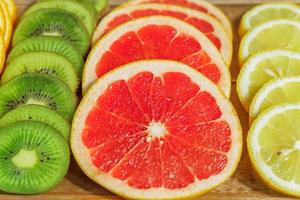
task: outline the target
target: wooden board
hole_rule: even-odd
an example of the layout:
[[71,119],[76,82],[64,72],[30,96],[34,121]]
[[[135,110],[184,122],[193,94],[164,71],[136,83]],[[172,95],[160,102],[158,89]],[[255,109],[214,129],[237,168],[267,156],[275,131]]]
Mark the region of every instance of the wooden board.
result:
[[[256,180],[251,174],[251,167],[245,147],[244,148],[243,154],[238,168],[235,174],[225,183],[216,189],[197,199],[206,200],[257,200],[259,199],[274,200],[293,199],[268,189]],[[0,192],[0,200],[80,200],[114,200],[121,199],[96,184],[87,178],[80,170],[74,160],[72,160],[71,166],[68,174],[64,181],[55,188],[47,193],[42,194],[35,196],[20,196],[1,194]],[[236,63],[236,56],[239,40],[236,31],[241,15],[255,4],[270,1],[274,2],[274,0],[210,0],[217,4],[229,17],[233,25],[234,34],[234,56],[233,63],[231,67],[231,71],[233,80],[232,89],[232,95],[231,99],[238,113],[243,126],[244,138],[246,136],[248,128],[248,117],[238,100],[235,87],[236,87],[235,82],[239,69]],[[18,9],[19,15],[35,0],[16,0]],[[111,0],[110,5],[113,6],[125,1],[123,0]]]

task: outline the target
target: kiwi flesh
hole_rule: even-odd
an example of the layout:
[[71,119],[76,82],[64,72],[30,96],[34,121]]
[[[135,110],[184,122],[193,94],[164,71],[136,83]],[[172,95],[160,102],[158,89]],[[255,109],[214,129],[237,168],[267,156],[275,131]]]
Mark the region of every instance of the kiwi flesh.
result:
[[87,30],[78,17],[74,16],[72,13],[59,9],[41,9],[36,11],[29,14],[20,21],[15,31],[12,42],[13,47],[25,39],[30,37],[41,36],[41,35],[48,36],[61,37],[71,42],[77,49],[82,55],[85,55],[90,45],[90,40],[91,38]]
[[76,106],[76,96],[72,92],[68,86],[62,81],[60,79],[43,74],[27,73],[16,77],[10,81],[0,87],[0,117],[1,117],[8,112],[20,106],[24,105],[33,104],[42,105],[47,107],[53,110],[58,113],[68,121],[72,119]]
[[70,150],[67,142],[59,132],[50,126],[40,122],[25,121],[21,121],[0,129],[0,190],[8,193],[21,194],[34,194],[44,192],[49,190],[58,184],[64,177],[67,173],[70,161]]
[[81,3],[73,0],[53,1],[45,1],[39,2],[35,4],[28,9],[26,11],[23,15],[22,17],[26,17],[29,14],[38,10],[42,9],[55,8],[64,10],[69,12],[78,17],[85,26],[88,31],[90,35],[92,35],[96,25],[96,20],[91,11]]
[[91,3],[94,7],[98,13],[98,15],[100,18],[102,14],[104,14],[108,6],[108,0],[81,0],[83,1],[87,1]]
[[0,120],[0,128],[2,128],[10,125],[17,122],[22,121],[35,121],[39,122],[44,123],[54,128],[59,131],[66,140],[69,141],[70,127],[69,123],[61,116],[57,113],[46,107],[39,105],[25,105],[17,108],[5,114]]
[[8,58],[8,63],[13,59],[22,54],[30,52],[42,51],[53,52],[61,55],[67,58],[72,64],[76,69],[77,74],[81,74],[83,69],[83,64],[84,62],[82,56],[76,48],[68,41],[60,37],[42,36],[38,36],[34,37],[31,37],[24,40],[16,45],[10,52]]
[[5,70],[2,76],[1,84],[5,84],[7,82],[11,80],[15,77],[27,73],[41,73],[56,77],[60,79],[66,83],[74,93],[77,90],[79,83],[77,75],[75,69],[69,61],[69,60],[62,56],[58,54],[50,52],[31,52],[29,53],[23,54],[19,56],[14,59],[7,65]]

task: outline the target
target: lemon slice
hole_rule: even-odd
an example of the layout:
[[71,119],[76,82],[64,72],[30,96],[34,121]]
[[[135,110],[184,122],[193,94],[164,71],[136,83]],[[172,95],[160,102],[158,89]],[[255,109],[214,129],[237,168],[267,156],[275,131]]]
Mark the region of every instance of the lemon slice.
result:
[[262,113],[254,122],[247,136],[247,145],[250,158],[253,165],[254,169],[267,185],[276,190],[283,193],[300,197],[300,125],[299,121],[300,111],[300,104],[284,104],[272,108]]
[[11,19],[9,13],[8,7],[4,0],[0,0],[0,5],[3,15],[4,13],[5,22],[6,26],[5,27],[5,31],[3,32],[4,36],[5,47],[7,50],[10,44],[12,32],[13,27]]
[[237,80],[237,89],[238,95],[246,111],[248,111],[251,102],[253,98],[260,88],[264,85],[269,81],[276,78],[282,77],[295,76],[300,75],[300,54],[293,52],[285,50],[273,50],[273,51],[261,53],[254,56],[248,59],[243,68],[242,68]]
[[241,42],[239,52],[239,63],[241,67],[245,60],[251,56],[261,52],[268,51],[276,49],[282,49],[289,50],[297,52],[300,52],[300,22],[289,20],[273,20],[275,21],[270,21],[258,26],[254,28],[245,35]]
[[300,103],[300,93],[294,91],[299,91],[300,85],[300,76],[296,76],[298,77],[287,77],[275,79],[269,82],[263,86],[255,96],[250,106],[250,122],[254,120],[261,112],[273,106],[284,103]]
[[267,4],[263,4],[259,5],[248,11],[242,17],[239,29],[239,35],[242,36],[251,29],[259,25],[272,20],[285,19],[300,21],[300,8],[297,4],[289,3],[265,3]]

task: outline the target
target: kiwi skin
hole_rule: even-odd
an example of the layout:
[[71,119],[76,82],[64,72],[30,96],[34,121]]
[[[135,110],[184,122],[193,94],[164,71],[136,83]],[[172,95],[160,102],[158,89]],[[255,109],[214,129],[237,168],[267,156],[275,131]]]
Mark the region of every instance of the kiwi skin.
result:
[[17,57],[10,62],[7,66],[1,79],[1,85],[9,81],[15,77],[22,74],[27,73],[43,73],[60,79],[66,83],[74,93],[77,90],[79,83],[75,69],[69,61],[69,60],[62,56],[58,54],[50,52],[31,52],[29,53],[23,54]]
[[17,108],[5,114],[0,120],[0,128],[5,127],[17,122],[22,121],[35,121],[44,123],[54,128],[60,132],[67,141],[69,141],[70,127],[69,123],[61,116],[57,113],[46,107],[39,105],[25,105]]
[[72,118],[76,108],[76,104],[77,104],[75,95],[66,84],[59,79],[43,74],[26,73],[15,78],[0,87],[0,118],[6,113],[18,107],[23,105],[34,104],[42,105],[47,107],[57,112],[64,118],[69,122]]
[[29,14],[36,11],[41,9],[54,8],[61,9],[71,13],[79,18],[83,24],[84,24],[90,35],[92,35],[96,25],[96,21],[94,17],[92,12],[82,4],[73,0],[53,1],[54,0],[50,1],[39,2],[28,8],[24,14],[23,13],[22,18],[27,16]]
[[18,25],[14,33],[12,41],[12,47],[16,46],[20,42],[27,38],[32,37],[43,35],[61,37],[71,42],[83,56],[86,54],[88,49],[89,49],[91,37],[85,27],[81,22],[79,18],[75,16],[71,13],[60,9],[40,9],[28,15],[21,20]]
[[[21,194],[35,194],[48,191],[57,185],[64,177],[67,173],[70,161],[70,152],[68,143],[58,131],[50,126],[40,122],[21,121],[0,129],[0,190],[8,193]],[[26,161],[34,164],[30,167],[17,166],[13,161],[13,158],[22,150],[34,152],[36,156],[35,161]],[[24,160],[20,162],[24,165]]]
[[84,64],[83,58],[79,51],[72,45],[72,43],[60,37],[44,36],[37,36],[35,37],[31,37],[24,40],[16,45],[10,52],[7,60],[8,63],[13,59],[22,54],[32,52],[40,51],[44,51],[56,53],[61,55],[67,58],[72,64],[76,69],[77,74],[80,74],[79,78],[81,78],[81,76],[83,68],[83,62]]

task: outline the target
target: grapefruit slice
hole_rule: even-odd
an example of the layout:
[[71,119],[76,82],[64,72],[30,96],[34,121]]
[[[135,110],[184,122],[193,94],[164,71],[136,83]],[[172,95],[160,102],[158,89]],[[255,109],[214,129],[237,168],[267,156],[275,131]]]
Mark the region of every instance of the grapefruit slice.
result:
[[212,4],[202,0],[132,0],[125,4],[125,6],[128,5],[138,4],[153,3],[160,3],[178,5],[185,7],[186,7],[206,13],[214,17],[221,22],[221,23],[229,35],[231,39],[233,38],[232,27],[230,21],[226,15],[218,8]]
[[117,69],[103,76],[92,86],[84,97],[75,115],[72,126],[71,139],[71,146],[73,154],[79,165],[88,177],[109,190],[128,199],[168,199],[191,198],[205,193],[224,182],[236,169],[242,151],[242,136],[240,123],[232,105],[229,101],[216,86],[199,72],[179,62],[164,60],[145,60],[132,63]]
[[83,92],[85,92],[96,79],[113,69],[122,65],[139,60],[150,59],[166,59],[179,61],[188,65],[196,69],[206,76],[220,87],[225,94],[229,97],[231,83],[229,70],[222,57],[216,48],[204,34],[194,27],[183,21],[167,16],[151,16],[137,19],[123,24],[114,29],[99,40],[90,53],[87,60],[83,74]]
[[198,29],[206,35],[217,48],[220,52],[227,64],[230,65],[232,57],[232,42],[227,33],[219,21],[208,15],[195,10],[179,6],[175,6],[166,4],[142,4],[140,5],[134,5],[122,8],[124,7],[116,9],[103,18],[97,27],[93,37],[93,43],[97,42],[101,36],[108,32],[117,26],[128,21],[146,16],[161,15],[174,17],[183,20],[188,23],[192,25]]

